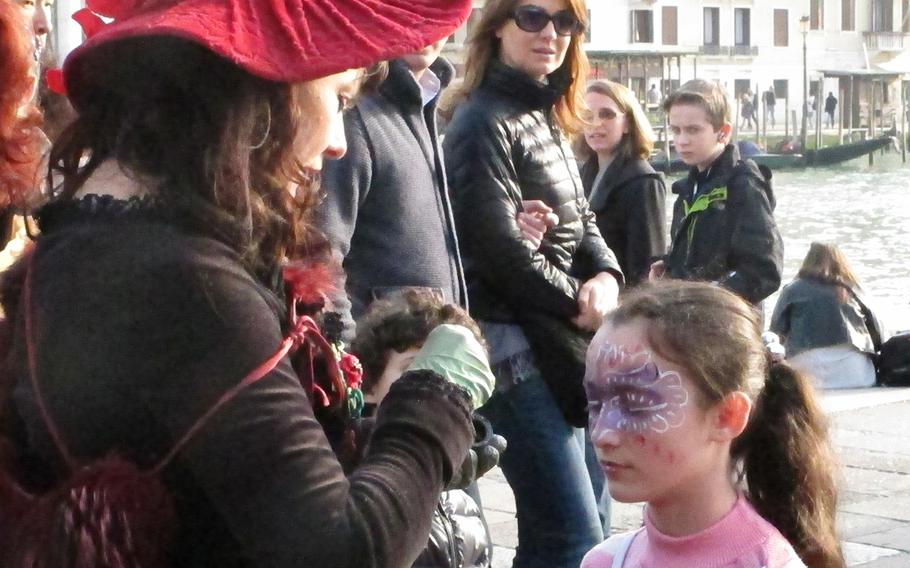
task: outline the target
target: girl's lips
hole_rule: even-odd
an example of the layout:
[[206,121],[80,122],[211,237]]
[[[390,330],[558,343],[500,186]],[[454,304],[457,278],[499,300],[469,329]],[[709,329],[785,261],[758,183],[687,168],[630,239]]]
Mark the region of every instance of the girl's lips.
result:
[[600,464],[605,473],[609,475],[612,474],[614,475],[620,473],[621,473],[629,470],[633,468],[629,465],[606,460],[600,460]]

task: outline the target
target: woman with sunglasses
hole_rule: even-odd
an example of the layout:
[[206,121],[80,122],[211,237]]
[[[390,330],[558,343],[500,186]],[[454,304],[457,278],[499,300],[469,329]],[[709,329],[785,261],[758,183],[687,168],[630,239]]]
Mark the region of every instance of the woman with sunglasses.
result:
[[[588,547],[604,538],[594,491],[601,493],[602,477],[592,481],[585,466],[586,403],[583,390],[584,354],[591,332],[598,327],[605,312],[613,306],[623,277],[614,256],[603,240],[585,198],[577,166],[566,136],[581,131],[584,83],[588,68],[582,45],[587,12],[584,0],[496,0],[488,2],[469,42],[461,101],[447,130],[445,142],[446,165],[466,272],[472,315],[480,321],[489,344],[498,390],[481,411],[510,443],[500,463],[516,497],[519,538],[514,567],[577,567]],[[534,203],[556,221],[539,243],[524,239],[518,216],[525,202]]]
[[595,81],[587,86],[586,102],[590,112],[589,123],[576,139],[576,154],[586,161],[580,169],[586,195],[597,218],[597,224],[608,245],[616,254],[625,277],[627,289],[647,279],[651,263],[666,252],[666,188],[662,176],[653,169],[648,161],[654,142],[653,132],[645,114],[632,91],[620,84],[608,81]]
[[[328,270],[288,265],[313,245],[308,217],[319,190],[314,182],[323,161],[345,153],[342,117],[364,80],[364,66],[417,50],[451,33],[468,17],[470,0],[266,0],[255,2],[89,0],[98,13],[79,13],[90,39],[67,58],[62,75],[78,115],[51,150],[51,165],[63,184],[50,190],[47,203],[35,212],[41,231],[33,252],[3,276],[2,299],[6,315],[0,381],[0,473],[12,473],[30,490],[40,492],[61,486],[74,470],[112,454],[157,477],[173,500],[177,520],[165,521],[166,507],[139,511],[175,531],[163,565],[195,567],[408,567],[426,543],[433,510],[440,493],[463,463],[472,438],[468,392],[430,371],[409,372],[393,386],[378,412],[371,442],[361,466],[346,477],[314,412],[326,403],[311,384],[331,385],[332,365],[314,366],[309,353],[331,349],[293,305],[318,305]],[[112,540],[98,539],[95,530],[115,531],[124,518],[101,510],[105,523],[60,529],[86,532],[77,547],[96,556],[149,552],[138,533]],[[24,542],[0,543],[0,554],[56,554],[33,548],[35,534]],[[9,504],[0,497],[0,540],[9,538]],[[295,276],[287,293],[281,283],[282,269]],[[8,478],[0,474],[0,495],[10,496]],[[149,497],[133,490],[130,499]]]

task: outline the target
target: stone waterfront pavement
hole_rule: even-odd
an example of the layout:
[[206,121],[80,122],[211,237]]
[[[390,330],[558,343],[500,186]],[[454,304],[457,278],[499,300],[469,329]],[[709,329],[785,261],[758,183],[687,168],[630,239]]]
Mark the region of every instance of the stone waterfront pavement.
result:
[[[831,420],[832,436],[840,460],[842,484],[839,511],[839,528],[849,566],[861,566],[865,568],[910,568],[910,388],[872,389],[830,391],[823,396],[823,404]],[[494,542],[494,568],[510,568],[517,540],[514,498],[500,470],[496,469],[487,474],[479,483],[481,495]],[[641,525],[641,506],[614,503],[611,523],[615,532],[627,530]]]

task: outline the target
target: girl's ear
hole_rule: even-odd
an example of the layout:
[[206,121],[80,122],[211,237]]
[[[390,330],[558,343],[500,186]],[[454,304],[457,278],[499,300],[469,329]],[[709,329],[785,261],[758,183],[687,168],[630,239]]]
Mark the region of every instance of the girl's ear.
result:
[[752,407],[752,402],[748,395],[741,391],[737,391],[727,395],[715,408],[713,430],[714,437],[718,441],[731,441],[740,435],[745,429],[748,423]]

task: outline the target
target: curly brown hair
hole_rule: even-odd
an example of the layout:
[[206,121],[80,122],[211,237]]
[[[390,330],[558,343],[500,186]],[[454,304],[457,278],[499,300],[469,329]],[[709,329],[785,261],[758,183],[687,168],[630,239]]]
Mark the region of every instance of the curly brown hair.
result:
[[477,324],[463,308],[453,304],[445,304],[435,295],[425,290],[409,290],[398,296],[374,302],[368,311],[357,323],[357,333],[350,350],[359,357],[364,371],[363,388],[364,392],[371,392],[388,363],[390,351],[394,350],[400,353],[422,345],[432,330],[441,324],[452,324],[464,326],[472,332],[481,344],[485,346],[482,334]]
[[30,100],[36,85],[36,63],[34,59],[34,42],[29,33],[30,22],[25,22],[21,10],[13,2],[1,1],[0,6],[0,86],[0,208],[11,206],[24,207],[37,192],[41,176],[39,171],[42,149],[45,139],[40,129],[41,121],[40,112]]
[[[194,226],[235,248],[250,271],[264,273],[284,258],[299,256],[300,249],[317,235],[307,217],[318,199],[318,182],[305,172],[294,151],[294,140],[306,120],[306,109],[302,107],[301,84],[276,83],[254,76],[202,46],[177,37],[155,36],[126,39],[101,45],[79,60],[81,81],[92,89],[77,100],[78,117],[60,135],[51,151],[48,188],[58,172],[64,183],[52,191],[51,200],[71,199],[103,161],[115,159],[125,172],[155,182],[154,197],[183,213]],[[287,189],[295,184],[299,187],[295,196]]]

